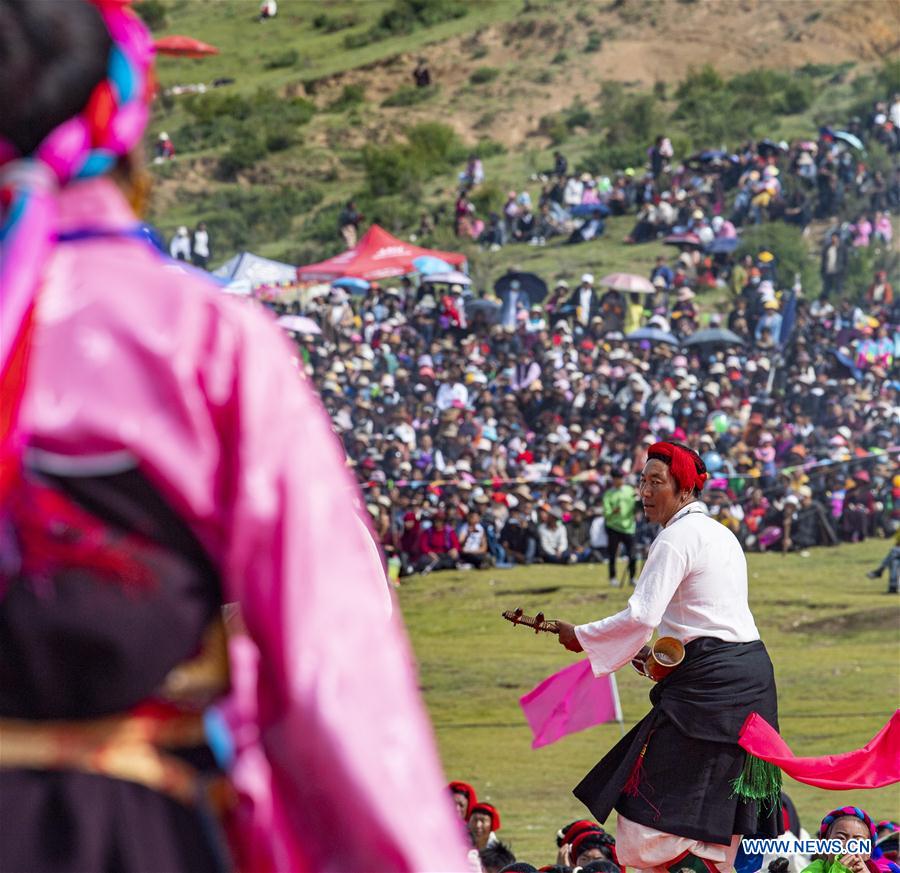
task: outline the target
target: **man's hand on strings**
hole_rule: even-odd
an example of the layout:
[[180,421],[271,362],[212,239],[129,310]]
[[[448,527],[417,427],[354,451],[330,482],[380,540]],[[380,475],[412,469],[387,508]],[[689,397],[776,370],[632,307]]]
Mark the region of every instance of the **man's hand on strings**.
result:
[[557,623],[559,630],[558,636],[560,644],[564,646],[569,651],[578,653],[584,651],[574,632],[574,625],[563,621],[558,621]]

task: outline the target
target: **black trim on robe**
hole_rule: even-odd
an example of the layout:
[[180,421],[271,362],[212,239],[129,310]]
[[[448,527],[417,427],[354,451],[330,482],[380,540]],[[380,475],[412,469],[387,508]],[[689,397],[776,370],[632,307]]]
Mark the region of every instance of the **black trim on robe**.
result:
[[[36,579],[25,572],[28,545],[17,534],[15,509],[0,521],[0,717],[33,720],[91,719],[125,711],[152,696],[171,669],[198,653],[205,630],[222,605],[219,573],[188,526],[138,470],[107,476],[75,477],[29,477],[19,488],[23,506],[39,487],[64,496],[103,525],[110,548],[125,551],[129,565],[145,569],[150,584],[132,584],[82,566],[51,565]],[[211,813],[201,802],[189,807],[135,782],[71,770],[0,769],[0,873],[218,873],[229,868],[225,844]],[[201,771],[212,771],[210,751],[205,746],[177,752]]]

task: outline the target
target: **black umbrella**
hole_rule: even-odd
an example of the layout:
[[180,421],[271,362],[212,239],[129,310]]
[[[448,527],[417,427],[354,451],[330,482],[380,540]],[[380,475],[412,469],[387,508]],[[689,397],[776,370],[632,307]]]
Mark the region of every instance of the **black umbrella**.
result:
[[675,346],[679,346],[681,343],[673,334],[655,327],[643,327],[635,330],[625,336],[625,340],[631,342],[639,342],[646,341],[650,343],[660,343]]
[[757,151],[760,156],[767,157],[779,154],[784,151],[783,147],[779,144],[768,138],[766,138],[757,143]]
[[465,312],[467,317],[470,321],[475,319],[481,313],[489,325],[499,322],[501,306],[496,302],[480,298],[471,298],[465,302]]
[[682,342],[685,347],[690,347],[700,345],[745,345],[745,340],[732,331],[724,328],[711,328],[698,331]]
[[548,287],[545,281],[533,273],[510,271],[498,279],[494,286],[495,293],[502,298],[511,290],[512,282],[517,281],[519,285],[519,290],[527,294],[531,304],[542,303],[548,292]]

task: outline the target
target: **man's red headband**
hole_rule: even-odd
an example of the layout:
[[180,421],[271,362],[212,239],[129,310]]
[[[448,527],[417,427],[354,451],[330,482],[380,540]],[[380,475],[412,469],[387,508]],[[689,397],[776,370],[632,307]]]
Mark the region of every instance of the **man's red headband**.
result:
[[689,451],[675,444],[668,442],[659,442],[652,445],[648,451],[648,455],[651,459],[655,456],[668,459],[671,473],[680,490],[686,491],[695,489],[702,490],[708,477],[706,473],[698,473],[694,455]]

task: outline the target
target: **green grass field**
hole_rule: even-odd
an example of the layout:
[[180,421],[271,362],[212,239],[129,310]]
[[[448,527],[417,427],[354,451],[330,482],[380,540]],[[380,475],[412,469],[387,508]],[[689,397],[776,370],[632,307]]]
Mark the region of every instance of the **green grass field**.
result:
[[[538,866],[554,861],[556,829],[588,812],[571,794],[572,787],[621,736],[616,724],[599,726],[533,752],[530,747],[531,735],[517,702],[520,696],[573,659],[552,637],[513,627],[500,618],[501,610],[521,606],[530,614],[542,608],[548,616],[582,623],[609,615],[624,607],[630,592],[609,588],[605,565],[573,567],[538,567],[414,576],[400,588],[400,602],[419,663],[421,685],[434,725],[447,778],[472,782],[481,798],[497,805],[503,819],[501,838],[510,844],[517,856]],[[889,545],[884,540],[815,551],[807,559],[795,554],[749,555],[751,607],[776,668],[782,734],[797,755],[835,753],[861,747],[888,719],[900,700],[899,598],[883,594],[887,582],[866,580],[865,572],[881,560]],[[864,807],[881,820],[900,815],[899,787],[857,792],[827,792],[786,779],[786,785],[809,831],[829,809],[849,802]],[[650,682],[627,668],[617,674],[626,730],[647,713]]]

